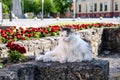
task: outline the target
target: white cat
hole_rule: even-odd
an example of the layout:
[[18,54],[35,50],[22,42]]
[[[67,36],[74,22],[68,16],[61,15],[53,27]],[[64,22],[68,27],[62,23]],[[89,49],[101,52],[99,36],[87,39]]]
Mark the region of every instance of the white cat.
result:
[[52,51],[46,52],[45,55],[40,55],[36,56],[36,59],[34,60],[43,60],[44,62],[51,61],[57,61],[61,63],[70,62],[76,62],[87,61],[91,61],[92,59],[92,54],[91,49],[88,43],[81,39],[79,35],[76,33],[74,29],[68,28],[62,28],[62,30],[60,34],[59,41],[59,43],[57,47]]

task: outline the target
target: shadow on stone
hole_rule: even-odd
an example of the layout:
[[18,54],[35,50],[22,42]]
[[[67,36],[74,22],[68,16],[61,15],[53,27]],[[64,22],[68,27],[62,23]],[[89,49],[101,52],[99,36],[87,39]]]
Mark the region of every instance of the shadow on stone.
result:
[[104,28],[103,33],[101,39],[101,43],[99,48],[100,48],[99,54],[102,55],[107,55],[105,56],[109,55],[108,56],[111,54],[119,54],[120,52],[120,28]]

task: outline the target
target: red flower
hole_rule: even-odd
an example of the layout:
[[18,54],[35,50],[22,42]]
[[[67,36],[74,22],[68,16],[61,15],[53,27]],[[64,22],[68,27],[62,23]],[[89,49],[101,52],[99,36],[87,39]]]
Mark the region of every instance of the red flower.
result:
[[26,51],[25,47],[20,47],[19,52],[23,54],[27,52]]
[[12,43],[13,42],[7,42],[7,43],[6,47],[10,47]]
[[19,35],[17,35],[17,38],[20,39],[22,37]]
[[7,32],[5,30],[1,30],[1,34],[5,34]]
[[14,33],[13,32],[13,30],[9,29],[6,31],[10,34]]
[[2,37],[6,37],[7,35],[3,33],[1,35]]
[[20,30],[25,30],[21,27],[19,27]]
[[10,50],[14,51],[15,50],[15,46],[12,46],[11,44],[10,49]]
[[16,26],[11,26],[10,29],[14,30],[15,28],[16,30]]
[[20,44],[15,44],[11,42],[8,42],[6,46],[7,47],[12,51],[16,51],[15,50],[20,52],[22,54],[26,53],[26,51],[25,47],[18,45]]
[[31,37],[31,34],[24,34],[26,35],[24,36]]
[[21,30],[21,33],[24,34],[26,32],[23,30]]
[[56,31],[60,30],[60,27],[56,25],[54,26],[50,26],[52,32],[56,32]]

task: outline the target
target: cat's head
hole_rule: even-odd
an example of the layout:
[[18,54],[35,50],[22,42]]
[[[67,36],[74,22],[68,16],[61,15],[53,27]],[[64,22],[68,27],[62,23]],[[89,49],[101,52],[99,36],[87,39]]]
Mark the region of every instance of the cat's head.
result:
[[61,27],[60,37],[63,41],[68,42],[73,38],[76,34],[75,30],[72,28]]

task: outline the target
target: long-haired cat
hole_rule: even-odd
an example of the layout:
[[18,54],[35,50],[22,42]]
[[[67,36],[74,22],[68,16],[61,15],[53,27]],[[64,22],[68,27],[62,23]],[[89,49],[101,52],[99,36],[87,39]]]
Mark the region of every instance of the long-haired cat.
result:
[[88,43],[81,39],[79,35],[76,33],[74,29],[70,28],[62,28],[59,39],[59,43],[57,47],[53,50],[45,53],[45,55],[40,55],[36,56],[36,59],[34,60],[43,60],[44,62],[51,61],[57,61],[61,63],[70,62],[76,62],[87,61],[91,61],[92,59],[92,54],[91,49]]

